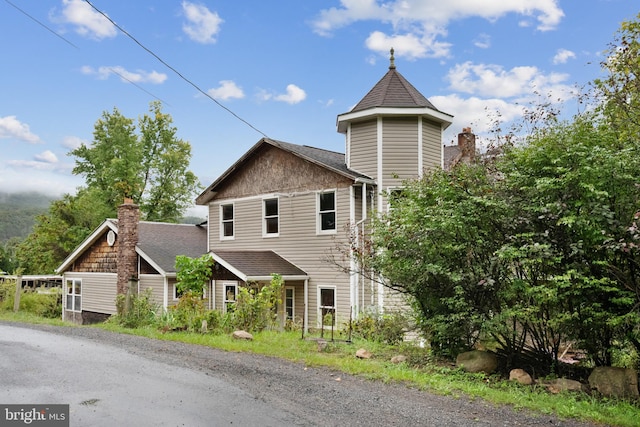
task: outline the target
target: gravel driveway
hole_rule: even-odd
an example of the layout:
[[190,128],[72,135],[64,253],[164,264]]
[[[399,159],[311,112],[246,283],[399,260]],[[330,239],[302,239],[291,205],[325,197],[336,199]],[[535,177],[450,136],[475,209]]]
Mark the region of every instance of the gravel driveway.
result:
[[169,365],[183,367],[200,374],[215,377],[233,384],[261,403],[290,414],[291,425],[310,426],[538,426],[550,426],[583,427],[596,425],[572,420],[563,420],[550,416],[534,414],[463,397],[457,398],[436,395],[398,385],[391,385],[367,380],[322,368],[309,368],[299,363],[294,363],[274,358],[242,353],[232,353],[195,345],[149,339],[142,337],[113,333],[94,328],[61,327],[0,322],[4,324],[39,330],[62,336],[69,336],[123,349],[142,358]]

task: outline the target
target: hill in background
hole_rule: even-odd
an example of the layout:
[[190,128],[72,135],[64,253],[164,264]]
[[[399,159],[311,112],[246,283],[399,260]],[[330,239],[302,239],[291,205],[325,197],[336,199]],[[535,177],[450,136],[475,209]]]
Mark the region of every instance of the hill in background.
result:
[[14,237],[23,239],[30,234],[35,223],[36,216],[47,212],[50,204],[55,198],[39,193],[34,192],[22,193],[8,193],[0,192],[0,244]]

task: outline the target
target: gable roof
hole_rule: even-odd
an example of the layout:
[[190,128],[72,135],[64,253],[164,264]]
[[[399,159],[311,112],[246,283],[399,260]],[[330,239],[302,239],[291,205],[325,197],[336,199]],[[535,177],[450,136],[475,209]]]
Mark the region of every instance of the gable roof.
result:
[[[176,272],[175,265],[175,259],[177,255],[183,255],[195,258],[207,253],[207,227],[193,225],[139,221],[138,242],[136,246],[136,252],[160,273],[169,276],[174,276]],[[118,219],[107,219],[70,254],[55,271],[60,274],[66,270],[108,230],[113,230],[117,235],[118,231]]]
[[304,271],[274,252],[269,250],[215,250],[210,253],[214,260],[243,281],[249,281],[270,280],[272,274],[279,274],[286,280],[306,280],[309,276]]
[[175,262],[176,256],[182,255],[194,258],[200,257],[207,252],[207,228],[202,226],[183,224],[176,224],[140,221],[139,226],[139,238],[137,246],[137,252],[159,271],[169,275],[176,273]]
[[324,149],[301,145],[280,141],[265,137],[260,140],[209,186],[196,198],[196,204],[203,205],[209,202],[215,195],[220,185],[235,172],[242,168],[245,163],[262,147],[269,145],[280,149],[290,153],[304,160],[315,164],[354,181],[365,181],[369,183],[375,182],[370,177],[347,168],[344,154]]

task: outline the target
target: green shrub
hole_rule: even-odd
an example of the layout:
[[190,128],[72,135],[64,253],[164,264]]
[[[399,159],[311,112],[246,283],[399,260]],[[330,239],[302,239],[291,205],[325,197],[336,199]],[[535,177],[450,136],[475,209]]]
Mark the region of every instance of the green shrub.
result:
[[228,325],[236,329],[240,329],[253,332],[257,332],[267,329],[274,328],[277,324],[277,315],[276,310],[278,305],[281,301],[282,286],[283,282],[281,276],[274,274],[269,285],[266,285],[259,289],[255,288],[239,287],[235,306],[232,312],[228,313]]
[[409,323],[406,317],[400,313],[385,314],[381,315],[373,313],[369,313],[362,316],[351,324],[354,335],[358,336],[367,340],[393,345],[403,342],[404,334],[407,331]]
[[206,309],[206,300],[203,300],[196,292],[186,291],[181,297],[176,305],[169,308],[160,318],[161,328],[166,331],[170,330],[175,331],[182,330],[192,332],[202,332],[203,322],[206,321],[206,331],[212,331],[219,330],[222,326],[222,316],[218,311]]
[[[19,311],[26,312],[42,317],[49,318],[60,318],[62,310],[62,295],[61,290],[56,290],[52,289],[42,293],[35,291],[22,291],[20,297]],[[0,285],[0,309],[9,311],[14,309],[15,291],[15,283],[4,283]]]
[[130,308],[125,311],[126,295],[121,294],[116,297],[117,314],[112,316],[109,321],[115,322],[124,327],[131,328],[135,328],[153,325],[156,322],[160,307],[152,298],[152,290],[149,288],[139,295],[134,294],[130,296]]

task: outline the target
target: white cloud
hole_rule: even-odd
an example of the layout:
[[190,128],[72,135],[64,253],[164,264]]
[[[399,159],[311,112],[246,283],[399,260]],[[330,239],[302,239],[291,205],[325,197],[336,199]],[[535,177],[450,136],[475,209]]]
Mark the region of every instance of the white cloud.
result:
[[29,125],[20,122],[14,115],[10,116],[0,117],[0,139],[16,139],[34,144],[42,142],[39,137],[30,131]]
[[[429,97],[430,100],[439,110],[450,113],[455,112],[455,116],[452,124],[445,133],[457,134],[465,127],[471,126],[475,134],[485,134],[494,128],[496,119],[501,123],[510,122],[521,117],[524,112],[524,107],[515,103],[511,103],[501,99],[493,98],[481,98],[474,96],[467,98],[460,97],[459,95],[454,94],[450,95]],[[496,118],[496,112],[500,114]]]
[[482,49],[486,49],[490,47],[491,45],[491,38],[488,34],[482,33],[475,38],[473,42],[475,46]]
[[577,55],[573,52],[569,50],[565,49],[559,49],[553,59],[553,63],[556,64],[562,64],[566,63],[569,59],[575,59]]
[[566,74],[556,73],[545,74],[535,66],[520,66],[507,70],[498,65],[486,64],[476,64],[468,62],[457,65],[450,69],[446,77],[450,84],[450,88],[457,92],[472,94],[484,97],[513,98],[531,99],[536,94],[543,95],[552,94],[554,99],[561,98],[565,100],[573,96],[573,88],[564,82],[570,77]]
[[58,158],[57,157],[52,151],[48,150],[47,150],[43,152],[35,155],[34,158],[38,161],[46,163],[54,164],[58,162]]
[[62,15],[62,21],[75,25],[78,34],[100,40],[106,38],[116,37],[117,33],[115,26],[107,19],[96,11],[88,4],[81,0],[63,0]]
[[82,73],[88,75],[95,75],[98,79],[105,80],[109,78],[109,76],[113,74],[119,77],[123,82],[139,83],[163,84],[167,79],[167,75],[163,73],[159,73],[155,71],[148,72],[143,70],[129,71],[121,66],[102,66],[96,69],[90,66],[84,66],[80,68]]
[[395,51],[395,56],[403,56],[410,60],[429,57],[444,57],[448,56],[451,44],[437,41],[436,38],[437,34],[432,33],[414,34],[409,33],[401,35],[397,34],[389,36],[379,31],[375,31],[370,34],[365,43],[368,48],[383,55],[387,55],[391,46]]
[[316,33],[328,37],[333,31],[359,21],[374,20],[388,25],[392,28],[386,34],[379,30],[371,33],[367,40],[367,47],[378,52],[387,51],[392,46],[398,49],[399,53],[411,59],[426,57],[449,57],[449,44],[441,40],[446,34],[447,27],[451,22],[471,17],[479,17],[490,21],[494,21],[508,14],[518,14],[528,19],[532,18],[538,21],[537,29],[542,32],[555,29],[565,14],[560,8],[557,0],[523,0],[515,1],[493,0],[460,0],[445,2],[438,0],[391,0],[387,2],[375,0],[340,0],[340,6],[322,10],[312,26]]
[[86,141],[81,138],[73,136],[65,136],[62,142],[62,146],[71,150],[73,150],[81,146],[83,143],[88,144],[87,141]]
[[182,4],[183,11],[188,21],[183,26],[183,31],[194,41],[205,44],[216,43],[216,36],[220,30],[220,26],[224,22],[217,13],[209,11],[208,7],[185,1]]
[[274,96],[274,100],[285,102],[289,104],[296,104],[303,101],[306,97],[306,93],[304,90],[293,84],[289,84],[286,89],[286,93]]
[[236,83],[230,80],[223,80],[219,82],[220,86],[216,88],[211,88],[206,92],[215,99],[226,100],[233,98],[240,99],[244,98],[244,93],[241,87],[237,86]]

